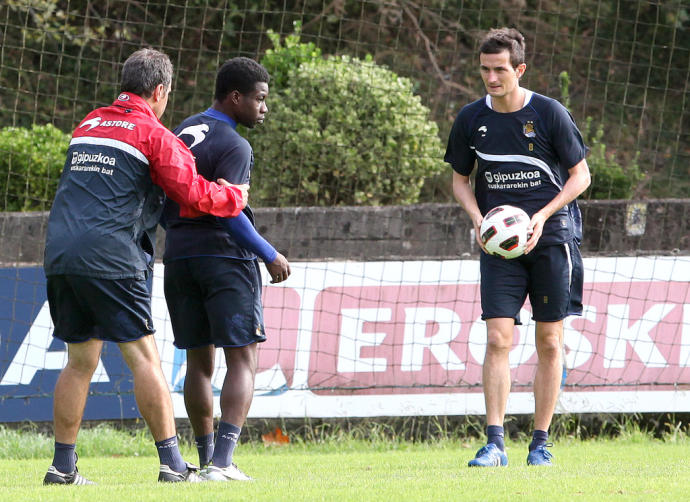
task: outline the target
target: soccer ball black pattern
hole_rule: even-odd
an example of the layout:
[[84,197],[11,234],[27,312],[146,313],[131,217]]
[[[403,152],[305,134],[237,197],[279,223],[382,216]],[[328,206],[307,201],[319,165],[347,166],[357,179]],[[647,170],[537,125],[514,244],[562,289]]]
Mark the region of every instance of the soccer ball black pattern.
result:
[[508,205],[502,205],[494,208],[485,215],[480,230],[480,237],[486,249],[489,253],[502,258],[511,259],[523,255],[528,237],[528,228],[530,219],[526,212],[519,208]]

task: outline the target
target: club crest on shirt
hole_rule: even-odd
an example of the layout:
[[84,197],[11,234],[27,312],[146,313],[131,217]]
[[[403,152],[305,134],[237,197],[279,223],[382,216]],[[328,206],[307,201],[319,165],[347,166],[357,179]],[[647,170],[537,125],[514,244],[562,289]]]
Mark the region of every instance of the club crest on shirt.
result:
[[527,122],[523,124],[523,133],[526,137],[531,138],[536,136],[536,134],[533,121],[527,121]]

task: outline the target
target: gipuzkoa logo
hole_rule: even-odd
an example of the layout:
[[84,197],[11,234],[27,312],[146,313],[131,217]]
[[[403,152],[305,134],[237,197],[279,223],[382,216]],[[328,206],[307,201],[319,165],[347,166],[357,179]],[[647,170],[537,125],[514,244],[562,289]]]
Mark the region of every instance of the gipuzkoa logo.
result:
[[90,154],[85,152],[78,152],[74,151],[72,157],[71,165],[77,164],[90,163],[105,164],[109,165],[114,166],[116,162],[115,158],[105,155],[101,153],[94,154]]
[[485,178],[488,183],[503,183],[509,181],[522,181],[540,179],[540,171],[518,171],[510,173],[492,173],[486,170],[485,174]]

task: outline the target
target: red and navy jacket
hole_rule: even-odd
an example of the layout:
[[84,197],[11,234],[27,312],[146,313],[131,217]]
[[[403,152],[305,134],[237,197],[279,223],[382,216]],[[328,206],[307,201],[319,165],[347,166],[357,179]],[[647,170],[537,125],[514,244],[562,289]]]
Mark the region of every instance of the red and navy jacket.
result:
[[241,210],[241,193],[236,187],[223,187],[208,181],[197,174],[193,157],[186,145],[162,125],[147,102],[138,95],[122,92],[111,106],[96,109],[86,116],[74,131],[61,177],[49,217],[44,258],[45,275],[72,274],[109,279],[146,278],[153,264],[155,232],[166,194],[181,206],[181,213],[189,217],[207,213],[222,217],[235,217]]

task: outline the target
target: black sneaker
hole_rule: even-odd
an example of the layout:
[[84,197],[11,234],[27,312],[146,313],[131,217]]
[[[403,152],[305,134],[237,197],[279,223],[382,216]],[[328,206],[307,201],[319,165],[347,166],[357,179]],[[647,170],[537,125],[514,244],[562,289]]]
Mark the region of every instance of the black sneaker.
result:
[[185,471],[177,472],[171,469],[168,465],[162,464],[160,465],[158,481],[161,482],[200,482],[204,480],[198,474],[199,467],[186,463],[186,467]]
[[53,466],[51,464],[44,478],[43,483],[45,485],[67,485],[71,484],[76,485],[93,485],[96,484],[80,475],[76,466],[74,471],[70,473],[63,473],[59,471]]

